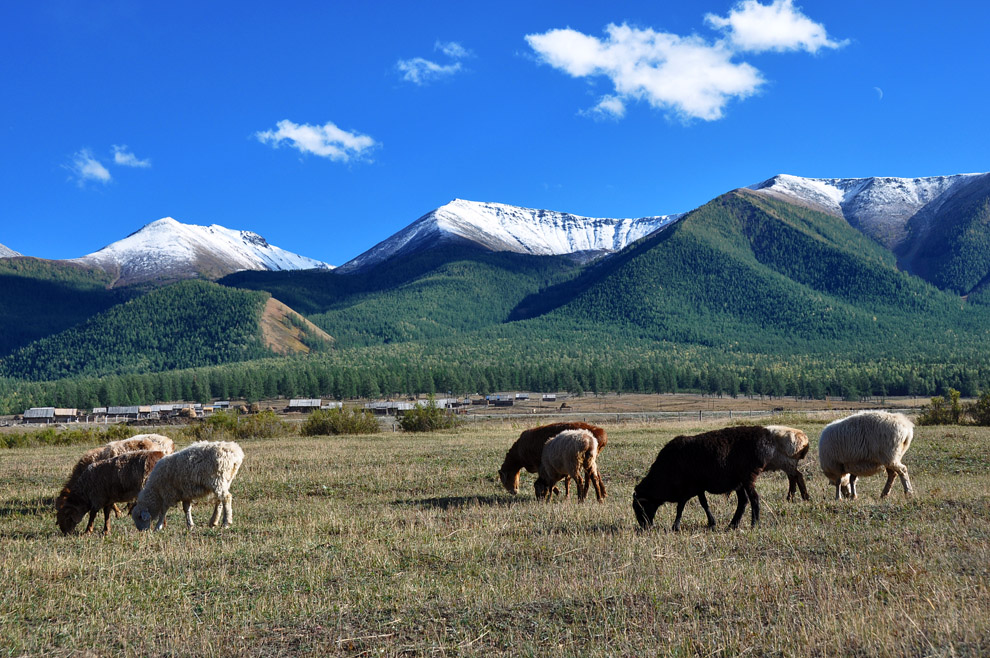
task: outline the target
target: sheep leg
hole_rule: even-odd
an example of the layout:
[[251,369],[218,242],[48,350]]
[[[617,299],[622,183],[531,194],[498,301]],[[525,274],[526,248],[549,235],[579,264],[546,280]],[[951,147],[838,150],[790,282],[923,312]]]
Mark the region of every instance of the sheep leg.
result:
[[913,495],[913,490],[909,480],[907,468],[902,464],[894,464],[886,467],[888,479],[881,493],[881,499],[887,496],[892,486],[895,477],[899,476],[906,496]]
[[185,515],[187,526],[188,529],[194,527],[194,524],[191,513],[191,501],[182,501],[183,508]]
[[796,470],[795,475],[795,479],[798,486],[800,490],[802,499],[806,501],[812,500],[807,489],[805,479],[802,473],[798,470]]
[[595,466],[586,473],[586,478],[590,479],[595,488],[597,500],[602,501],[607,495],[599,473],[596,466]]
[[716,525],[716,521],[709,509],[708,502],[704,492],[701,492],[698,496],[699,502],[706,515],[708,521],[708,525],[709,529],[713,529]]
[[751,527],[755,527],[759,523],[760,507],[760,502],[759,495],[755,487],[755,483],[751,483],[748,487],[747,492],[751,506]]
[[687,499],[678,501],[676,511],[675,520],[672,529],[674,532],[678,532],[680,529],[680,523],[683,511],[684,508],[687,502]]
[[802,473],[796,469],[793,473],[788,474],[789,487],[786,501],[792,501],[798,488],[800,488],[802,498],[806,501],[811,499],[807,490],[805,480]]
[[575,480],[578,485],[578,498],[579,502],[583,502],[586,498],[591,482],[590,476],[586,473],[583,481],[579,476],[575,475]]
[[233,524],[232,503],[232,496],[229,492],[225,492],[223,501],[224,511],[224,518],[223,527],[229,527]]
[[209,527],[215,527],[219,524],[220,520],[221,512],[225,510],[223,510],[223,505],[221,497],[216,497],[215,503],[214,510],[209,523]]
[[104,518],[104,525],[103,534],[108,535],[110,531],[110,516],[111,512],[116,510],[115,504],[111,503],[103,508]]
[[87,534],[92,533],[95,522],[95,520],[98,510],[96,509],[91,509],[89,513],[89,517],[88,522],[85,532]]
[[565,497],[564,495],[565,500],[569,500],[570,490],[570,476],[565,476],[564,479]]
[[747,494],[744,487],[740,486],[736,491],[737,497],[737,508],[733,517],[729,525],[729,529],[735,529],[738,527],[747,503]]
[[857,498],[856,485],[857,475],[853,474],[850,474],[849,481],[849,497],[854,500]]
[[115,518],[120,518],[121,514],[120,510],[119,509],[116,504],[115,502],[112,506],[112,510],[114,514]]

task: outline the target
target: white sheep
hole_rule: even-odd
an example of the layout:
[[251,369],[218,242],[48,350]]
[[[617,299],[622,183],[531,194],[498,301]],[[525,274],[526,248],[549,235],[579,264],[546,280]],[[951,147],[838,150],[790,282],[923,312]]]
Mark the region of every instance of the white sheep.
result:
[[232,498],[229,488],[239,469],[244,457],[242,449],[235,442],[212,442],[200,441],[163,458],[156,464],[139,494],[137,502],[131,512],[135,526],[140,530],[147,530],[157,516],[156,530],[164,527],[167,511],[181,500],[189,529],[194,526],[191,514],[191,501],[211,494],[216,502],[209,526],[216,526],[220,521],[221,509],[223,513],[223,528],[232,525]]
[[[556,482],[568,476],[574,479],[577,485],[579,502],[586,498],[590,484],[594,484],[598,500],[605,498],[606,493],[597,468],[598,441],[591,431],[584,429],[562,431],[545,443],[543,447],[538,478],[534,486],[536,498],[548,500]],[[583,469],[585,475],[583,482],[580,474]]]
[[145,439],[152,442],[155,445],[154,450],[158,450],[168,455],[173,453],[174,449],[174,444],[172,439],[163,435],[151,433],[147,434],[141,434],[131,437],[130,440],[136,440]]
[[902,414],[877,411],[864,411],[830,423],[822,430],[819,440],[819,459],[822,470],[836,489],[836,499],[841,499],[844,490],[848,488],[849,496],[857,498],[855,484],[857,477],[871,475],[886,469],[888,479],[881,493],[881,499],[889,493],[895,476],[899,476],[906,496],[913,494],[907,467],[900,462],[910,445],[913,437],[913,423]]

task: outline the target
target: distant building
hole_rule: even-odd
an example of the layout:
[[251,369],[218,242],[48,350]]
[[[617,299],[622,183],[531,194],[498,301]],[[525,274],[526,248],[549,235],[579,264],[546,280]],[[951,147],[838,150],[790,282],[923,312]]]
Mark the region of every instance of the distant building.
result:
[[292,411],[301,412],[316,410],[322,407],[322,399],[290,399],[289,403],[287,407],[287,411]]

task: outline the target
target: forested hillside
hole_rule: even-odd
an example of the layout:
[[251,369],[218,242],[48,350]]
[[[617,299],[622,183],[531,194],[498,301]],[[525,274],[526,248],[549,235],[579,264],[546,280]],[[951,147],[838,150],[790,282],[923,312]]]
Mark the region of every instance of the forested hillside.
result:
[[37,341],[0,359],[0,375],[27,379],[55,379],[70,376],[154,372],[263,357],[271,355],[262,342],[259,320],[268,294],[237,290],[202,281],[187,281],[162,288],[98,314],[78,326]]
[[0,317],[4,318],[0,336],[0,357],[35,340],[63,331],[112,306],[133,296],[134,291],[115,291],[107,289],[111,279],[101,270],[59,262],[26,257],[0,258]]

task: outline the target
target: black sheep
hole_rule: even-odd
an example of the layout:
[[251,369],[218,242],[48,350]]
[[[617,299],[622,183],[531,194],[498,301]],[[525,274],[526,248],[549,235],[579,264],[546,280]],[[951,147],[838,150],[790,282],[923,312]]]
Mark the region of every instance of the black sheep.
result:
[[693,436],[678,436],[664,446],[647,474],[634,490],[633,508],[640,526],[645,530],[652,526],[657,509],[665,502],[678,503],[673,529],[678,532],[683,509],[688,500],[696,496],[707,516],[710,529],[717,524],[708,507],[705,493],[722,494],[736,492],[738,505],[728,528],[737,528],[748,501],[752,506],[752,526],[759,522],[759,496],[755,487],[756,480],[772,458],[779,453],[791,454],[793,450],[791,437],[785,432],[758,426],[736,426],[708,432]]

